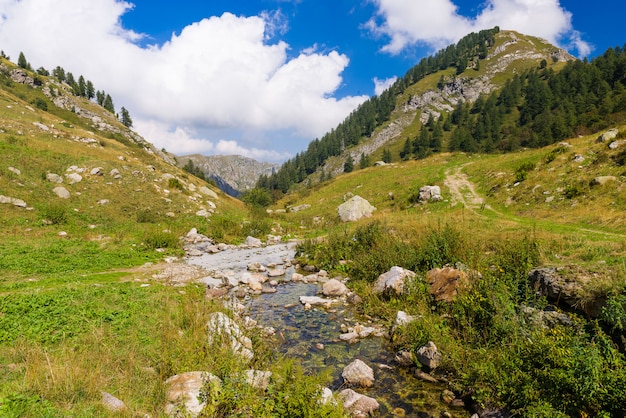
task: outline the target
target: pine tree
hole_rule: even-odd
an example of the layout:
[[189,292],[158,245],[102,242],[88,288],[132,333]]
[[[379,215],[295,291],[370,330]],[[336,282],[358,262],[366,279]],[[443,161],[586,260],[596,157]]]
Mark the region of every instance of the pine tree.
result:
[[348,173],[353,171],[354,167],[354,162],[352,156],[349,154],[344,164],[344,173]]
[[115,113],[114,106],[111,96],[108,94],[107,93],[104,99],[103,106],[104,108],[112,113]]
[[66,75],[65,71],[62,67],[58,66],[53,70],[52,75],[60,82],[65,82],[66,80]]
[[93,84],[89,79],[86,83],[86,94],[88,99],[90,100],[94,98],[95,96],[95,89]]
[[370,166],[370,161],[369,156],[362,153],[359,165],[360,163],[360,168],[362,169],[366,168]]
[[383,162],[387,163],[391,163],[392,160],[391,153],[388,147],[383,150]]
[[133,123],[129,113],[127,109],[123,106],[120,111],[121,115],[121,123],[127,127],[132,127]]
[[26,59],[25,56],[23,52],[20,52],[17,65],[21,68],[29,70],[32,68]]

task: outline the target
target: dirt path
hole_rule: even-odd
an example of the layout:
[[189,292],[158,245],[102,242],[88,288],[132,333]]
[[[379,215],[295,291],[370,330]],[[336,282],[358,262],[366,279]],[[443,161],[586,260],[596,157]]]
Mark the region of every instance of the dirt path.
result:
[[473,183],[469,181],[468,176],[462,172],[462,169],[466,164],[459,167],[449,169],[445,172],[446,177],[443,184],[449,189],[451,197],[450,203],[453,206],[459,203],[474,211],[478,210],[487,209],[493,210],[490,206],[485,204],[484,199],[477,194]]

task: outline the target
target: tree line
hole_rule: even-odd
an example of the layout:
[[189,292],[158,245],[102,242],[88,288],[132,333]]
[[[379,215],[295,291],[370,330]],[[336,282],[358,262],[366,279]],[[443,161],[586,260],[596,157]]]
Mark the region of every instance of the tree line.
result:
[[[404,92],[406,88],[432,73],[451,67],[464,70],[477,57],[486,57],[488,48],[495,43],[495,36],[499,31],[499,27],[470,34],[461,39],[456,45],[452,45],[427,58],[423,59],[390,87],[378,96],[374,96],[363,103],[352,112],[336,127],[319,139],[312,140],[306,151],[299,153],[293,158],[285,162],[277,172],[269,176],[261,176],[256,186],[272,191],[274,195],[286,193],[293,184],[301,182],[325,163],[328,158],[340,155],[348,147],[358,145],[362,139],[370,136],[378,126],[389,120],[390,116],[396,105],[396,97]],[[349,171],[353,168],[348,164]]]
[[535,148],[549,145],[573,136],[598,131],[616,122],[626,109],[626,46],[610,48],[602,55],[591,61],[571,61],[559,72],[548,69],[544,65],[515,76],[499,91],[480,98],[472,104],[464,103],[458,105],[447,117],[450,121],[445,126],[452,127],[448,145],[449,151],[482,152],[508,152],[524,147]]
[[[130,114],[126,108],[122,107],[119,114],[116,114],[114,104],[111,96],[103,90],[96,90],[93,83],[89,80],[86,80],[82,74],[76,79],[72,73],[59,66],[55,67],[51,73],[43,67],[40,67],[35,71],[26,58],[23,52],[20,52],[17,64],[20,68],[36,73],[41,76],[53,76],[56,80],[69,86],[71,91],[75,96],[87,98],[89,100],[93,100],[108,111],[116,115],[123,125],[131,128],[133,124]],[[0,51],[0,57],[10,61],[10,57],[5,54],[4,51]]]

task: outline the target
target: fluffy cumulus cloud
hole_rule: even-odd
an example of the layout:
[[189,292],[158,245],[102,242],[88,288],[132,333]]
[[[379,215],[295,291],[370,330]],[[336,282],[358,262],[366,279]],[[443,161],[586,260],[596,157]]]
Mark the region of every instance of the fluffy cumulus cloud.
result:
[[372,0],[377,9],[377,14],[367,23],[367,27],[376,34],[387,37],[391,40],[383,47],[384,51],[394,54],[414,45],[428,45],[436,49],[456,41],[469,32],[498,26],[502,29],[507,29],[541,37],[555,44],[576,48],[581,56],[589,55],[590,47],[572,27],[572,15],[559,5],[559,0],[487,0],[475,16],[464,16],[459,13],[457,5],[452,0]]
[[[307,51],[290,59],[287,53],[289,46],[284,42],[269,43],[268,38],[286,30],[286,23],[281,15],[264,13],[260,16],[242,17],[227,13],[190,24],[162,45],[139,46],[142,35],[126,29],[121,25],[121,17],[134,7],[129,3],[117,0],[0,0],[0,43],[6,53],[16,57],[21,50],[35,67],[55,68],[58,64],[77,75],[81,74],[114,97],[116,108],[123,106],[130,110],[136,129],[150,141],[173,152],[238,153],[259,158],[278,160],[305,148],[308,141],[335,126],[353,109],[367,98],[362,96],[337,99],[332,96],[342,82],[341,74],[350,61],[346,56],[336,52],[322,53]],[[275,131],[282,142],[272,139]]]
[[375,95],[379,95],[393,84],[397,79],[397,77],[393,77],[381,80],[375,77],[373,80],[375,87]]

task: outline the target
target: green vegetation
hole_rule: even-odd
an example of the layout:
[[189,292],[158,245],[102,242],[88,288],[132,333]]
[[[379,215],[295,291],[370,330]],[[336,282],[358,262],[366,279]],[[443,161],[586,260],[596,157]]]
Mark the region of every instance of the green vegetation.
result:
[[[383,318],[391,322],[398,309],[421,318],[393,334],[395,348],[414,352],[429,341],[434,341],[444,354],[444,360],[438,371],[450,379],[451,387],[458,393],[473,393],[472,400],[483,406],[504,407],[523,414],[533,411],[542,416],[618,416],[626,410],[626,360],[617,343],[611,339],[611,333],[623,328],[625,300],[612,298],[599,321],[571,314],[574,325],[559,325],[547,327],[532,321],[524,308],[530,306],[541,310],[547,302],[530,289],[527,276],[529,270],[540,263],[544,246],[554,245],[549,242],[541,242],[531,231],[495,240],[482,238],[468,223],[459,227],[448,224],[428,227],[424,230],[401,230],[379,222],[360,225],[354,230],[330,234],[323,245],[310,240],[300,246],[299,253],[307,256],[306,263],[315,263],[327,269],[342,272],[352,279],[352,286],[367,296],[362,308],[364,314]],[[462,291],[452,303],[435,302],[422,278],[429,269],[445,265],[465,265],[468,271],[478,271],[481,275],[473,275],[470,287]],[[419,273],[417,281],[407,294],[389,299],[369,294],[371,283],[395,264]],[[616,283],[624,283],[626,271],[621,271]]]

